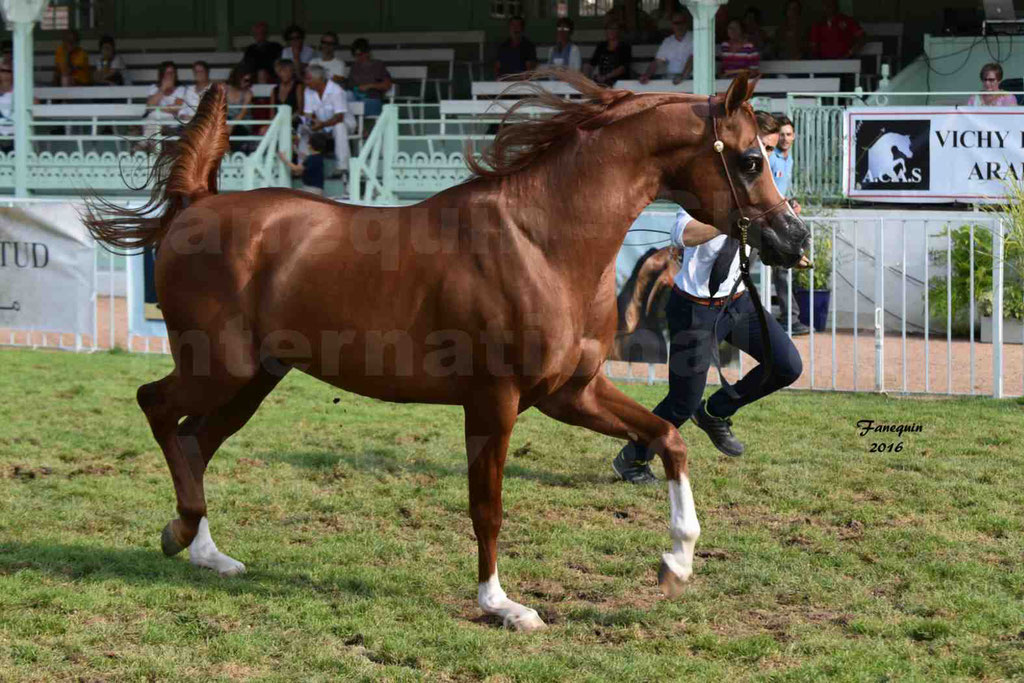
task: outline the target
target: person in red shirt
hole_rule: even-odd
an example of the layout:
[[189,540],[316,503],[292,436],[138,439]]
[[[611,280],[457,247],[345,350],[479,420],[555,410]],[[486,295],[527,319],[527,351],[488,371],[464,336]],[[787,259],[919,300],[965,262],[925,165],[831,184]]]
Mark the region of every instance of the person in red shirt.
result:
[[865,42],[865,32],[856,20],[839,12],[838,7],[838,0],[824,0],[823,5],[825,19],[813,25],[811,31],[810,45],[812,56],[821,59],[847,59],[852,57],[858,52]]

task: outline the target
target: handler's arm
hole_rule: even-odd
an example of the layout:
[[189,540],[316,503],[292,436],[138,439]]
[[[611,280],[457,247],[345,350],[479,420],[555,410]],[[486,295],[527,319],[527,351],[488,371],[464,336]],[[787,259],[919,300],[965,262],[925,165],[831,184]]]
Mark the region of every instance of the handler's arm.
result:
[[673,228],[671,240],[676,247],[691,247],[700,245],[722,234],[719,230],[710,225],[698,221],[684,211],[680,211],[677,215],[676,222]]

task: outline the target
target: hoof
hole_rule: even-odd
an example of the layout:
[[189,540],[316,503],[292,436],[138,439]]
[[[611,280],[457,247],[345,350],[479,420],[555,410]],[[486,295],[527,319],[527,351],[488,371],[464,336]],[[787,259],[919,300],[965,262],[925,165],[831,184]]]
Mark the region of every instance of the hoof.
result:
[[187,546],[180,541],[174,531],[176,520],[172,520],[164,528],[161,535],[161,545],[163,553],[168,557],[173,556],[181,552]]
[[237,576],[245,573],[246,569],[244,564],[216,550],[213,554],[202,556],[192,553],[190,560],[193,565],[199,567],[217,572],[220,576],[225,577]]
[[529,609],[524,612],[519,614],[510,614],[506,615],[503,622],[505,628],[523,632],[527,632],[534,631],[546,628],[546,625],[535,610]]
[[663,555],[659,570],[658,577],[659,586],[664,595],[670,599],[674,599],[680,596],[684,590],[685,584],[692,576],[692,568],[683,567],[670,554]]

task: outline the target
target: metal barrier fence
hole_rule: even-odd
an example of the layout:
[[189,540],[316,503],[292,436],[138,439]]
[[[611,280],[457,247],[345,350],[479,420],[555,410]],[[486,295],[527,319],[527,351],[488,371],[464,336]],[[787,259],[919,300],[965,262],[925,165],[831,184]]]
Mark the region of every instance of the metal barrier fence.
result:
[[[71,115],[63,118],[35,119],[31,121],[31,150],[27,155],[26,182],[28,190],[56,192],[64,194],[75,191],[99,191],[122,193],[143,188],[148,180],[156,142],[145,133],[176,122],[143,118],[135,115],[119,119],[101,119]],[[252,106],[252,109],[274,109],[272,118],[235,120],[228,122],[236,129],[230,137],[232,148],[221,161],[219,185],[226,190],[244,190],[268,186],[292,186],[288,170],[277,158],[278,151],[291,156],[291,107],[283,106]],[[0,151],[0,188],[14,188],[17,184],[16,150]],[[0,144],[14,145],[12,136],[0,136]],[[265,125],[268,129],[262,134],[252,134]]]
[[[1021,234],[1010,231],[1001,215],[972,212],[915,212],[903,218],[856,216],[852,211],[846,216],[818,216],[805,218],[812,231],[812,258],[819,272],[816,286],[804,293],[809,335],[792,338],[803,360],[805,372],[793,387],[816,390],[892,392],[906,394],[1018,396],[1024,394],[1024,245]],[[605,371],[614,379],[652,383],[668,381],[668,365],[608,362]],[[755,363],[743,353],[725,374],[733,382]],[[771,305],[770,268],[759,265],[761,295],[767,307]],[[785,290],[776,294],[792,303],[799,289],[793,271],[788,271]],[[792,334],[792,317],[783,325]],[[1006,298],[1008,283],[1015,299]],[[714,371],[708,380],[718,382]]]

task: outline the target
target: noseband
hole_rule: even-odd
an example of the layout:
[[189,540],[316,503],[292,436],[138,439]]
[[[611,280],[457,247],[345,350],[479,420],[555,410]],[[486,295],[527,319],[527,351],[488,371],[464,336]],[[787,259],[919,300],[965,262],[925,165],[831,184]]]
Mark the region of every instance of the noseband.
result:
[[764,368],[761,379],[761,386],[765,385],[773,373],[774,365],[774,357],[766,314],[759,294],[750,275],[747,250],[748,230],[753,221],[769,215],[788,202],[785,198],[775,205],[751,218],[745,215],[744,206],[741,202],[724,152],[725,146],[718,134],[718,120],[715,107],[709,95],[708,102],[708,112],[711,119],[714,138],[713,148],[721,160],[723,168],[731,193],[739,214],[736,224],[740,235],[740,278],[734,284],[726,302],[720,309],[714,323],[711,341],[711,355],[718,373],[721,386],[732,399],[741,398],[733,385],[727,382],[722,372],[718,347],[718,323],[724,316],[731,305],[740,281],[744,282],[754,301],[754,306],[759,322],[761,337],[764,347],[765,357],[763,362]]

